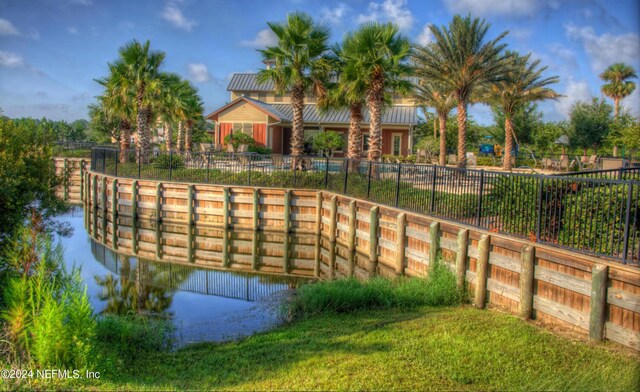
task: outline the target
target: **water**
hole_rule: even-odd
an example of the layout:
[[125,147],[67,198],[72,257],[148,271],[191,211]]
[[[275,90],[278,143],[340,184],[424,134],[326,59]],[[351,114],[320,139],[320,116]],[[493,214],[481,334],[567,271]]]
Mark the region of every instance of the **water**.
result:
[[75,265],[81,267],[81,277],[87,285],[87,292],[96,313],[143,314],[169,318],[176,327],[176,340],[179,345],[196,342],[230,340],[248,336],[274,327],[283,322],[281,305],[291,290],[303,282],[299,279],[237,272],[218,271],[194,266],[147,260],[118,254],[91,239],[83,226],[83,210],[78,209],[58,217],[59,221],[68,223],[73,229],[72,237],[59,238],[64,248],[65,265],[69,269]]

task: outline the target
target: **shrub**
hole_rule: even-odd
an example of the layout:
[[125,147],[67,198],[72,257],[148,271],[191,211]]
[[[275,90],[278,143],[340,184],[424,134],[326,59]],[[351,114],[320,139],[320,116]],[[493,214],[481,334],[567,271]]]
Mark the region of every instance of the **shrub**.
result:
[[339,150],[343,147],[344,141],[341,133],[336,132],[327,130],[323,132],[319,132],[314,135],[311,141],[314,152],[315,151],[321,155],[325,154],[324,155],[328,157],[331,157],[334,151]]
[[257,145],[249,145],[248,150],[248,152],[252,152],[256,153],[260,155],[269,155],[273,152],[272,151],[271,149],[263,146]]
[[236,152],[241,145],[246,145],[250,147],[255,145],[255,141],[252,137],[247,134],[240,132],[236,131],[225,136],[224,141],[225,146],[231,144]]
[[463,303],[464,295],[457,287],[455,276],[441,261],[436,261],[431,267],[429,275],[426,279],[416,278],[401,278],[393,280],[378,277],[364,282],[352,278],[314,283],[300,287],[288,305],[289,314],[294,318],[307,317],[324,313],[343,313],[366,309],[390,309],[394,308],[409,309],[424,306],[438,306],[457,305]]
[[174,155],[165,153],[160,155],[154,160],[153,164],[154,168],[159,169],[179,169],[184,167],[184,163],[182,157],[177,154]]

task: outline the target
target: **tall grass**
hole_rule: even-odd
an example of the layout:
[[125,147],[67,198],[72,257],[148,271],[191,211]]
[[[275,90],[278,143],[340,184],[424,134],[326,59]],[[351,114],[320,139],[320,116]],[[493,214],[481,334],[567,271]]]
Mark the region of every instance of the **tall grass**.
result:
[[366,281],[362,281],[352,278],[320,282],[302,286],[288,304],[288,311],[291,318],[304,318],[323,313],[345,313],[363,309],[390,309],[394,308],[407,309],[423,306],[444,306],[461,304],[465,299],[465,293],[457,288],[455,275],[442,262],[437,260],[431,267],[427,278],[400,278],[393,280],[377,277]]

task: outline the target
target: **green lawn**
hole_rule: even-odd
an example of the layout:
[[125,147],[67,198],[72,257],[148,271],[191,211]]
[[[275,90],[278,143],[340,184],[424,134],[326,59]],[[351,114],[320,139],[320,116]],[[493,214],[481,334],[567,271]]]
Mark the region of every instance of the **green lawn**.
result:
[[307,390],[349,389],[394,390],[620,390],[638,391],[640,387],[640,366],[637,356],[611,343],[594,345],[574,341],[558,336],[508,315],[469,308],[423,308],[413,311],[363,311],[347,314],[318,316],[237,342],[222,344],[201,344],[170,353],[156,353],[140,360],[117,374],[103,374],[100,380],[84,387],[104,389],[187,389],[270,390],[274,389]]

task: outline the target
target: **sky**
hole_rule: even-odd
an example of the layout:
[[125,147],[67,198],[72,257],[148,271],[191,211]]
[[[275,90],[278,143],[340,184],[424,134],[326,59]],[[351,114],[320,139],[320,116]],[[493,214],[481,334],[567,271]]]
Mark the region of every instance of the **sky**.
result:
[[[300,10],[310,13],[315,20],[330,26],[332,33],[331,42],[341,41],[345,33],[366,21],[392,22],[398,25],[402,33],[423,45],[433,39],[428,26],[448,24],[456,13],[485,19],[491,26],[487,36],[492,38],[504,31],[509,31],[505,41],[510,49],[529,54],[548,68],[545,75],[561,77],[555,89],[565,96],[559,100],[541,103],[539,107],[547,121],[565,120],[573,102],[600,96],[601,81],[598,75],[613,62],[626,62],[640,72],[640,0],[603,1],[597,0],[358,0],[351,1],[277,0],[266,1],[227,0],[0,0],[0,108],[8,117],[29,117],[71,121],[87,117],[87,107],[102,91],[94,79],[108,75],[108,63],[116,60],[118,48],[134,39],[141,41],[150,40],[152,48],[167,53],[164,70],[178,73],[198,87],[207,114],[225,104],[230,99],[226,87],[233,72],[254,72],[263,67],[256,49],[274,44],[274,37],[268,28],[266,21],[282,21],[288,12]],[[492,120],[490,108],[476,104],[469,112],[482,124],[490,124]],[[636,115],[640,115],[640,88],[621,102]]]

